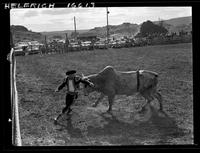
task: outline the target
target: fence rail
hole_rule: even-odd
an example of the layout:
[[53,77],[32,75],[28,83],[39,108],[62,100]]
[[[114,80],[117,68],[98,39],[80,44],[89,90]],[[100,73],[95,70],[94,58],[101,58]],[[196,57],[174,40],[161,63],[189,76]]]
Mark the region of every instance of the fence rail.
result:
[[21,136],[20,129],[19,119],[18,102],[18,96],[16,84],[16,60],[15,60],[13,52],[14,52],[13,48],[12,47],[10,54],[10,74],[11,90],[11,103],[12,119],[12,144],[18,146],[22,146]]

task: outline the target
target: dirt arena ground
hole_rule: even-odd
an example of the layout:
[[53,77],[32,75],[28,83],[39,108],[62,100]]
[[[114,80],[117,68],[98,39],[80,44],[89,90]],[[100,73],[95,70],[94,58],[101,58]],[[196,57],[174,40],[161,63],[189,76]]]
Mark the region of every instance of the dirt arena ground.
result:
[[[193,91],[192,68],[192,44],[187,43],[185,44],[180,44],[140,47],[117,49],[99,50],[47,55],[42,56],[38,55],[20,56],[16,57],[17,63],[17,87],[19,99],[20,127],[21,128],[22,144],[26,146],[82,146],[95,145],[99,146],[106,145],[142,145],[185,144],[193,144]],[[94,93],[87,97],[83,96],[82,91],[79,92],[79,96],[72,107],[74,112],[69,116],[63,116],[58,125],[53,125],[53,120],[61,111],[65,104],[65,89],[57,93],[54,92],[55,88],[61,83],[65,72],[69,69],[76,69],[79,74],[83,73],[86,75],[96,73],[103,69],[106,65],[113,65],[117,70],[124,71],[135,70],[139,68],[155,71],[159,74],[159,83],[158,88],[164,99],[163,105],[164,112],[157,111],[158,105],[156,100],[150,105],[146,105],[145,100],[137,94],[129,97],[123,96],[116,96],[112,114],[105,113],[108,108],[108,102],[106,97],[96,108],[91,107],[92,103],[98,98],[99,93]],[[145,105],[145,110],[140,112],[142,105]]]

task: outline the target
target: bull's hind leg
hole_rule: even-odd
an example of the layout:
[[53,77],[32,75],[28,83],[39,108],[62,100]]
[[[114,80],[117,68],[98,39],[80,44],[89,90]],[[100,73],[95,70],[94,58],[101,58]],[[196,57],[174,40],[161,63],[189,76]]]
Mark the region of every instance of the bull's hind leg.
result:
[[160,105],[160,109],[162,112],[163,108],[162,102],[163,100],[161,94],[158,92],[157,91],[154,95],[155,97],[158,101]]
[[109,106],[109,110],[108,108],[107,112],[111,112],[112,111],[112,107],[114,99],[114,96],[108,96]]
[[145,98],[145,99],[147,102],[147,103],[143,105],[141,111],[139,112],[144,112],[146,108],[146,105],[152,103],[150,102],[154,100],[154,96],[152,95],[152,91],[150,90],[146,90],[144,91],[139,93]]
[[144,97],[147,102],[147,103],[143,105],[141,111],[139,112],[144,112],[146,109],[146,105],[151,103],[151,102],[154,98],[151,96],[146,96]]

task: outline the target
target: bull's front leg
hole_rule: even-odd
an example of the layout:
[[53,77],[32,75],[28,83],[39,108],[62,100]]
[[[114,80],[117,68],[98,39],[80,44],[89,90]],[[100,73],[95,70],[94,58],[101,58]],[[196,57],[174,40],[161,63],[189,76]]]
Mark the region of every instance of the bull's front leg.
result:
[[99,98],[98,98],[96,102],[92,104],[92,107],[96,107],[100,101],[104,98],[104,94],[102,92]]
[[112,111],[112,107],[114,99],[114,95],[112,96],[108,96],[109,106],[109,110],[108,108],[107,112],[111,112]]
[[162,102],[163,100],[162,95],[158,92],[157,91],[154,95],[158,101],[160,105],[160,111],[163,111],[163,107]]

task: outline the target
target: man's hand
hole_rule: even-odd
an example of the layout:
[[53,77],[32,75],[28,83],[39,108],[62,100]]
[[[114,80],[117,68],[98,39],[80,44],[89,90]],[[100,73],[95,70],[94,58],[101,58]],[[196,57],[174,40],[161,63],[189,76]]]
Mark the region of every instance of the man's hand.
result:
[[58,88],[57,90],[56,88],[55,92],[59,92]]
[[90,83],[90,85],[91,87],[95,87],[93,83]]

